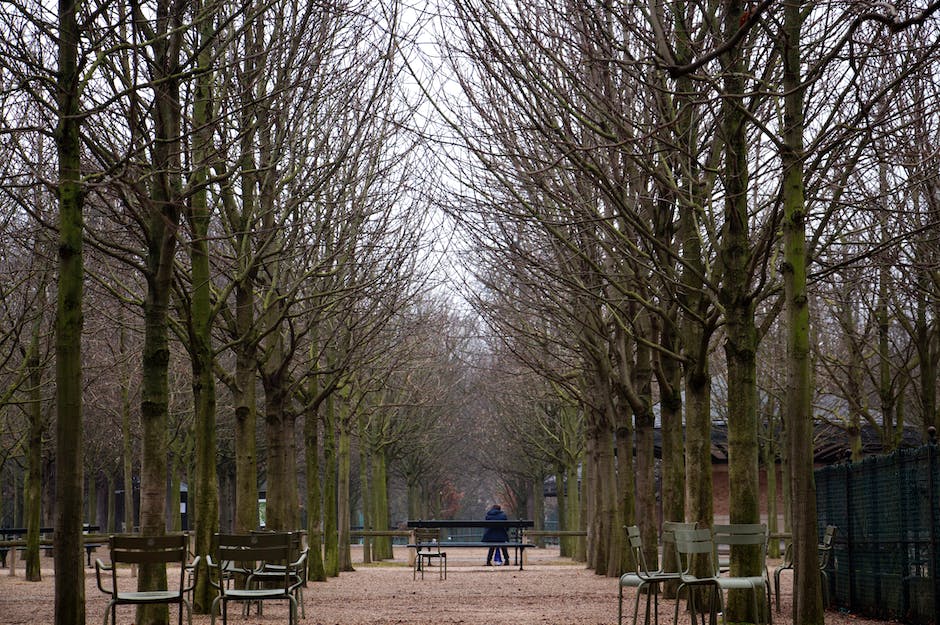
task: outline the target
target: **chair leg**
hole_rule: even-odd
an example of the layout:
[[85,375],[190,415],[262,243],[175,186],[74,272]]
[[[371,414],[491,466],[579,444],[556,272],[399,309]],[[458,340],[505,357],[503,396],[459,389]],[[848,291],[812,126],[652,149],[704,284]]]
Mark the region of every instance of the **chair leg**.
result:
[[636,587],[636,591],[633,598],[633,625],[636,625],[637,617],[640,612],[640,595],[643,591],[643,584]]
[[776,597],[776,608],[777,612],[781,612],[781,602],[780,579],[781,569],[774,569],[774,586]]
[[[638,614],[640,599],[641,594],[643,589],[643,585],[641,583],[636,589],[635,595],[634,606],[634,612],[632,621],[632,625],[636,625],[638,620]],[[648,612],[648,606],[647,609]]]
[[296,599],[292,595],[288,594],[289,606],[289,624],[292,625],[296,624],[297,603]]
[[618,584],[619,589],[618,590],[618,616],[617,625],[622,625],[622,614],[623,592],[623,586]]
[[305,620],[305,610],[303,598],[303,590],[302,586],[297,588],[295,592],[296,596],[296,600],[300,607],[301,618]]
[[[717,625],[717,615],[720,613],[722,624],[727,625],[725,610],[723,602],[723,595],[721,590],[717,585],[712,587],[713,588],[712,597],[712,604],[710,607],[710,620],[713,625]],[[715,610],[714,601],[717,596],[717,608]]]
[[108,619],[109,613],[113,613],[112,614],[112,622],[116,625],[116,615],[113,614],[115,607],[113,599],[109,603],[104,613],[103,625],[108,625]]

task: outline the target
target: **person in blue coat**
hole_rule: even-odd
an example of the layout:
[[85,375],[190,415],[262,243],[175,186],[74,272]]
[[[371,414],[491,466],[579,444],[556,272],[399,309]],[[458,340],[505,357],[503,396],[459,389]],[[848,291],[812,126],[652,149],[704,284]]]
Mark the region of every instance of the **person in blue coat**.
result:
[[[483,542],[505,543],[509,540],[507,528],[503,527],[487,527],[482,538]],[[507,521],[508,517],[499,504],[494,504],[486,513],[485,520],[490,521]],[[504,546],[498,548],[501,552],[503,566],[509,565],[508,549]],[[490,547],[488,551],[486,562],[486,566],[491,566],[493,557],[497,547]]]

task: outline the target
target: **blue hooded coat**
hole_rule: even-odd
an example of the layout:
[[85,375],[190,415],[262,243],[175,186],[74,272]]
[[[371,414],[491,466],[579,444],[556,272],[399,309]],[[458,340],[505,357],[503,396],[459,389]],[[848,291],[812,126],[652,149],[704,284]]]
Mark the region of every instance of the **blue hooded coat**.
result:
[[[507,528],[501,527],[490,527],[485,530],[482,539],[483,542],[508,542],[509,538]],[[500,520],[504,521],[509,519],[506,512],[494,506],[487,511],[484,519],[488,521]]]

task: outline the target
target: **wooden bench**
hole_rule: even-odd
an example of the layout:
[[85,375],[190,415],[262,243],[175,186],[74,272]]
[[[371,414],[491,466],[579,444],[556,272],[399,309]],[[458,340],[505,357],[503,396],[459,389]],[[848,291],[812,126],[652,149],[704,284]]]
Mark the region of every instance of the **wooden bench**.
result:
[[493,542],[458,540],[451,540],[445,535],[440,542],[433,545],[435,548],[439,544],[442,550],[465,548],[504,548],[513,550],[515,563],[518,564],[519,570],[523,570],[525,558],[525,549],[538,547],[537,545],[525,541],[524,530],[534,526],[534,520],[498,520],[490,521],[477,519],[467,520],[411,520],[407,521],[407,526],[412,532],[412,538],[407,546],[411,549],[409,558],[413,558],[418,548],[433,546],[415,541],[413,530],[420,528],[438,528],[444,530],[459,528],[476,528],[483,529],[496,527],[508,529],[510,536],[510,540],[505,542]]

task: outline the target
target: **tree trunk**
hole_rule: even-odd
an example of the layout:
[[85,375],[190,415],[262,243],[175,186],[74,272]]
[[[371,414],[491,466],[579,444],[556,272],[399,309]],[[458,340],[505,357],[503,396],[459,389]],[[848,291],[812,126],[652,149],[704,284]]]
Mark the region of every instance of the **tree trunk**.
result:
[[[662,509],[662,520],[681,523],[685,518],[685,469],[682,414],[682,379],[680,363],[668,353],[678,353],[677,337],[672,329],[680,326],[676,323],[663,324],[660,341],[667,353],[660,354],[660,367],[663,379],[659,384],[660,394],[660,410],[662,445],[662,481],[660,498]],[[677,570],[675,549],[666,549],[661,556],[664,570]],[[667,587],[666,592],[674,592],[674,584]]]
[[802,164],[804,155],[802,137],[804,128],[803,107],[804,88],[800,74],[802,13],[800,0],[787,0],[784,5],[784,130],[784,146],[782,150],[784,209],[783,231],[784,241],[784,274],[788,325],[788,380],[786,416],[789,436],[792,504],[794,581],[793,622],[803,625],[822,625],[824,620],[818,564],[817,543],[816,495],[813,471],[813,424],[810,349],[810,315],[806,284],[807,266],[805,232],[805,206]]
[[[648,347],[637,341],[636,348],[636,360],[632,378],[632,383],[636,396],[633,410],[636,423],[636,482],[635,487],[637,494],[635,511],[624,512],[622,525],[632,525],[638,521],[640,526],[646,557],[650,563],[658,562],[658,531],[656,501],[654,424],[654,415],[652,409],[652,380],[651,353]],[[621,573],[630,570],[635,570],[627,541],[623,540],[621,567]],[[647,313],[642,313],[641,332],[652,334]],[[618,457],[618,465],[623,466],[624,457]]]
[[336,577],[339,573],[337,520],[337,471],[336,426],[335,401],[333,393],[325,401],[324,430],[323,510],[324,542],[324,569],[328,577]]
[[[617,520],[618,498],[613,439],[610,416],[602,410],[592,410],[594,415],[588,429],[591,440],[589,451],[592,467],[593,502],[595,507],[589,517],[592,528],[589,532],[591,558],[587,564],[599,575],[617,576],[619,571],[620,561],[618,556],[620,542],[615,534],[620,529]],[[599,394],[598,399],[603,400],[604,396]]]
[[[591,500],[592,496],[592,483],[594,480],[592,474],[592,467],[590,462],[586,461],[582,465],[582,474],[579,493],[578,529],[587,532],[589,532],[588,521],[592,506]],[[576,553],[574,559],[579,562],[589,563],[589,539],[586,537],[577,542],[576,547]],[[590,457],[590,439],[588,439],[586,446],[585,460]]]
[[[359,446],[359,470],[360,492],[360,503],[363,529],[373,529],[374,524],[372,510],[373,503],[371,490],[370,469],[371,462],[366,443],[365,418],[357,419]],[[372,561],[372,551],[371,546],[372,538],[368,536],[362,536],[363,563],[369,565]]]
[[236,482],[234,530],[238,533],[246,533],[259,526],[257,447],[256,440],[257,417],[256,398],[256,346],[250,334],[254,323],[254,292],[251,284],[244,281],[235,286],[236,312],[236,329],[242,341],[236,346],[235,379],[233,398],[235,417],[235,444]]
[[[150,209],[147,217],[146,292],[144,303],[144,336],[141,393],[142,452],[141,457],[140,518],[141,535],[149,536],[164,535],[166,531],[168,394],[169,345],[168,340],[168,311],[174,276],[176,248],[181,207],[181,132],[180,77],[177,38],[182,35],[176,28],[182,17],[172,12],[179,9],[168,0],[160,0],[156,8],[157,37],[152,42],[154,61],[152,65],[155,104],[153,110],[154,143]],[[140,565],[137,588],[147,591],[166,587],[166,567],[162,565]],[[137,613],[137,625],[165,625],[169,618],[167,605],[139,606]]]
[[[24,490],[25,494],[26,536],[26,581],[41,581],[40,541],[42,480],[42,439],[44,431],[42,393],[42,369],[39,353],[42,316],[41,312],[37,315],[26,360],[27,364],[30,402],[28,409],[29,423],[27,446],[27,471]],[[39,312],[45,309],[44,287],[39,296]],[[15,557],[15,552],[10,556]]]
[[[132,434],[131,423],[130,377],[127,373],[128,367],[121,367],[122,382],[120,391],[121,407],[123,484],[123,500],[124,510],[123,533],[133,533],[135,524],[134,509],[133,466],[133,444],[134,438]],[[119,337],[119,352],[123,362],[127,355],[126,336],[127,331],[122,312]]]
[[289,530],[294,529],[292,521],[293,513],[290,509],[290,482],[296,479],[296,474],[290,472],[291,466],[288,456],[292,453],[293,447],[290,442],[289,421],[286,415],[286,397],[282,382],[277,375],[271,376],[263,376],[265,395],[265,428],[267,448],[266,528],[277,530]]
[[[570,465],[566,468],[565,479],[566,529],[577,530],[585,530],[585,522],[582,513],[582,503],[583,499],[582,490],[579,486],[578,473],[578,466]],[[570,555],[575,561],[586,562],[586,539],[582,537],[576,537],[570,543]]]
[[[730,522],[735,523],[760,523],[759,491],[756,365],[757,337],[754,319],[754,307],[749,274],[751,254],[747,205],[748,170],[746,125],[747,114],[739,97],[744,95],[744,64],[740,47],[735,46],[723,57],[725,97],[722,101],[722,130],[725,147],[724,185],[725,189],[724,214],[720,254],[723,270],[719,296],[725,311],[725,354],[728,372],[728,461],[729,483],[734,485],[730,492]],[[732,575],[762,575],[758,548],[732,548]],[[729,620],[755,622],[747,592],[729,593],[728,606]],[[743,0],[725,0],[725,37],[730,38],[738,30],[740,17],[744,9]]]
[[58,270],[56,324],[56,498],[54,547],[55,569],[55,622],[59,625],[85,625],[85,583],[82,542],[83,426],[82,401],[82,356],[81,351],[83,283],[83,190],[81,186],[80,92],[81,77],[78,71],[78,53],[80,33],[76,17],[82,3],[77,1],[59,3],[58,56],[56,79],[56,101],[58,120],[55,136],[58,165]]
[[[559,464],[554,472],[556,487],[556,495],[558,522],[558,529],[562,531],[573,529],[568,522],[567,515],[569,504],[567,499],[564,466]],[[571,537],[559,536],[559,555],[562,557],[570,557],[573,551]]]
[[[773,415],[772,405],[767,415],[770,426],[766,444],[764,448],[763,461],[766,478],[767,513],[768,533],[774,534],[779,532],[778,523],[777,493],[776,448],[774,444],[775,439],[773,430],[776,420]],[[769,540],[767,556],[771,558],[780,558],[779,540]]]
[[350,415],[344,413],[348,410],[345,406],[341,409],[343,413],[339,419],[339,432],[337,458],[337,515],[338,567],[340,571],[353,571],[350,549],[350,484],[351,474]]
[[98,497],[97,478],[96,474],[88,477],[87,482],[86,507],[86,523],[90,525],[99,525],[97,518]]
[[[319,455],[319,414],[317,408],[308,408],[304,414],[305,462],[307,493],[306,497],[308,542],[309,549],[308,560],[308,579],[315,581],[326,581],[326,576],[322,554],[323,530],[321,496],[321,475]],[[316,376],[311,376],[311,396],[317,396],[317,387]]]
[[[539,475],[533,483],[533,507],[532,518],[534,522],[533,529],[539,531],[544,530],[544,518],[545,514],[544,505],[544,475]],[[540,536],[531,541],[539,547],[543,547],[544,539]]]
[[[384,448],[372,451],[371,467],[372,475],[371,479],[373,526],[377,529],[384,530],[390,527],[388,488],[387,461]],[[391,537],[376,537],[373,546],[373,559],[378,560],[390,559],[394,557]]]
[[[211,1],[207,6],[197,3],[197,19],[201,45],[199,54],[193,115],[194,136],[192,185],[195,190],[190,201],[188,215],[192,238],[189,247],[192,277],[189,317],[189,352],[191,360],[194,411],[193,426],[195,433],[195,494],[191,488],[188,504],[191,517],[195,516],[195,549],[198,554],[214,553],[213,536],[219,525],[219,498],[217,468],[215,361],[212,343],[212,327],[211,276],[208,245],[210,215],[207,186],[212,136],[211,118],[212,114],[212,61],[214,30]],[[199,564],[192,601],[193,609],[197,614],[208,614],[215,594],[204,558]],[[179,500],[178,489],[173,496]]]

